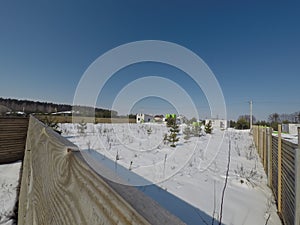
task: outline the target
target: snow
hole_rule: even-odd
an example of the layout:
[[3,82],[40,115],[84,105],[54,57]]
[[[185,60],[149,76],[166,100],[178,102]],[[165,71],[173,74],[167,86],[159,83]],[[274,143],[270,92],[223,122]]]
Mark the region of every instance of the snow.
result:
[[[215,218],[215,225],[220,216],[221,197],[226,175],[229,146],[231,151],[230,158],[230,166],[227,187],[225,193],[222,224],[231,225],[240,225],[265,224],[267,220],[269,225],[281,225],[280,219],[277,214],[275,202],[271,191],[267,185],[267,179],[260,160],[256,152],[249,130],[241,131],[230,129],[223,131],[214,129],[213,134],[203,135],[199,137],[192,137],[188,140],[184,140],[182,132],[185,125],[181,125],[180,139],[176,148],[172,148],[163,142],[163,135],[169,131],[164,124],[150,124],[88,124],[83,133],[79,133],[78,124],[60,124],[62,135],[79,146],[84,157],[97,163],[103,168],[109,168],[103,175],[116,181],[134,185],[146,194],[151,197],[172,213],[188,224],[212,224],[212,218]],[[13,222],[10,218],[15,202],[21,162],[4,165],[0,165],[0,224],[12,224]],[[122,177],[122,179],[115,178],[115,173]]]
[[13,224],[13,220],[9,218],[13,213],[13,209],[15,204],[17,192],[17,188],[19,179],[19,173],[21,165],[21,162],[15,162],[15,163],[0,165],[0,224],[8,225]]
[[[297,135],[285,133],[281,133],[281,135],[282,139],[283,139],[295,144],[298,144],[298,135],[296,134]],[[278,133],[273,133],[273,137],[274,136],[278,137]]]
[[222,224],[232,224],[250,224],[265,224],[268,219],[268,224],[280,225],[281,223],[277,213],[274,199],[271,191],[267,185],[267,178],[254,146],[249,130],[239,131],[229,129],[225,131],[214,130],[213,134],[209,134],[198,137],[191,137],[188,141],[184,140],[182,131],[179,135],[180,139],[176,148],[172,148],[163,142],[163,135],[169,131],[164,124],[89,124],[82,134],[78,132],[78,124],[60,124],[64,136],[80,147],[87,160],[93,159],[100,164],[109,168],[124,179],[118,181],[110,172],[103,175],[112,180],[138,186],[138,188],[158,202],[164,207],[188,224],[212,224],[212,217],[219,220],[221,197],[226,174],[229,145],[231,146],[230,165],[227,187],[225,192]]

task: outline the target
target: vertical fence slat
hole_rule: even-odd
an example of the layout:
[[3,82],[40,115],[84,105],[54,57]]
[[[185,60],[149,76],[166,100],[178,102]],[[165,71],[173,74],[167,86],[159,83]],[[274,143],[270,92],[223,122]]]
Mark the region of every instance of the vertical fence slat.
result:
[[281,214],[282,208],[282,157],[281,140],[281,135],[282,127],[280,123],[278,126],[278,210]]
[[295,216],[294,225],[300,225],[300,127],[298,127],[298,149],[296,150],[295,167],[295,186],[296,184],[295,191],[295,199],[296,197],[295,206]]
[[266,130],[268,129],[264,128],[263,129],[263,163],[265,171],[267,172],[267,157],[266,150],[267,146],[266,139]]
[[267,137],[268,141],[268,183],[271,188],[272,185],[272,159],[273,161],[272,156],[272,128],[267,128],[268,133]]
[[262,160],[262,149],[263,143],[262,134],[262,130],[260,126],[259,128],[259,148],[258,146],[259,151],[259,155]]

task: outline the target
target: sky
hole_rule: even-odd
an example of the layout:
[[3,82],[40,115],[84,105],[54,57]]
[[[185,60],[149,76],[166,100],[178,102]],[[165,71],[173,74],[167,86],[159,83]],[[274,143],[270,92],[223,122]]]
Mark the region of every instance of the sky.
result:
[[[300,110],[300,12],[300,3],[296,1],[152,1],[78,1],[39,0],[33,1],[0,0],[0,97],[24,99],[72,104],[77,87],[84,74],[96,59],[112,49],[131,42],[147,40],[160,40],[177,44],[193,52],[201,58],[210,69],[216,78],[224,96],[227,110],[227,118],[236,120],[239,115],[249,114],[249,101],[253,99],[253,113],[258,120],[267,120],[270,113],[292,113]],[[211,116],[210,102],[203,90],[183,71],[172,66],[156,62],[140,62],[123,68],[113,74],[100,91],[97,101],[97,107],[111,108],[119,92],[129,84],[146,76],[157,76],[176,83],[187,92],[198,111],[201,118],[218,117],[217,111]],[[159,96],[149,96],[132,103],[131,113],[139,112],[157,114],[162,114],[183,108],[188,111],[183,102],[170,103],[167,99],[163,99]],[[136,90],[136,96],[143,96],[143,90]],[[165,88],[165,93],[175,93],[171,88]],[[125,111],[118,114],[126,114]]]

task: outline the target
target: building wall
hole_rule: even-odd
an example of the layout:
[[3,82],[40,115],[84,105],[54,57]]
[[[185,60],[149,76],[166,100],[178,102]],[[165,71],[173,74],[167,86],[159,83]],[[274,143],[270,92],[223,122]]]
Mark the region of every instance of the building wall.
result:
[[137,114],[136,119],[136,123],[151,122],[153,121],[153,116],[145,114]]
[[291,134],[295,135],[299,132],[297,130],[298,128],[299,126],[300,128],[300,124],[288,124],[288,133]]
[[227,120],[215,119],[206,119],[205,122],[206,125],[209,121],[212,121],[212,126],[213,128],[226,129],[228,128],[228,122]]

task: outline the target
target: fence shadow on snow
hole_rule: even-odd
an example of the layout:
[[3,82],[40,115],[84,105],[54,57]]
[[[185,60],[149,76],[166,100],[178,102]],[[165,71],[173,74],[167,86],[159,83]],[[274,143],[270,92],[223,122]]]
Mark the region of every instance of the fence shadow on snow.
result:
[[[141,186],[129,186],[111,181],[103,177],[110,185],[112,187],[128,202],[138,208],[136,208],[146,219],[150,215],[146,215],[147,212],[143,209],[143,204],[149,204],[149,200],[145,199],[143,203],[135,203],[135,194],[127,194],[136,192],[135,190],[142,192],[151,199],[150,202],[153,200],[172,214],[176,216],[185,223],[189,225],[209,224],[210,225],[212,224],[212,217],[204,212],[165,190],[133,172],[109,159],[100,153],[96,151],[91,149],[92,150],[85,150],[81,152],[88,161],[91,162],[95,159],[95,164],[92,165],[97,168],[98,172],[100,169],[106,177],[112,176],[111,171],[114,171],[114,174],[119,177],[113,179],[122,179],[121,183],[125,182],[133,185],[142,184],[148,184]],[[213,224],[219,224],[219,222],[215,219]],[[196,197],[201,198],[201,193]],[[161,224],[168,224],[164,222],[160,221]],[[110,170],[105,171],[107,167]],[[105,168],[102,167],[103,164]],[[152,217],[153,212],[150,217]]]

